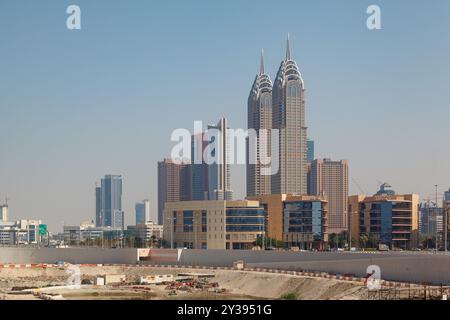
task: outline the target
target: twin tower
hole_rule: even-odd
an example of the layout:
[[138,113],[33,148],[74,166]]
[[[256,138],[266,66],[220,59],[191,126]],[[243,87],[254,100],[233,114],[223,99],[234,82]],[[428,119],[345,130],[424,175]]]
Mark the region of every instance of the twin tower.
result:
[[[248,100],[248,129],[255,129],[258,134],[261,129],[269,132],[273,129],[278,129],[277,141],[257,138],[255,149],[256,164],[247,164],[247,196],[270,194],[292,194],[303,195],[307,194],[307,128],[305,124],[305,93],[304,82],[296,62],[292,58],[290,39],[288,34],[285,59],[281,62],[273,85],[269,75],[265,73],[263,52],[261,58],[260,70],[254,81]],[[263,159],[269,155],[273,162],[278,160],[278,170],[273,175],[261,174],[267,164]],[[278,141],[278,150],[274,155],[270,146]]]

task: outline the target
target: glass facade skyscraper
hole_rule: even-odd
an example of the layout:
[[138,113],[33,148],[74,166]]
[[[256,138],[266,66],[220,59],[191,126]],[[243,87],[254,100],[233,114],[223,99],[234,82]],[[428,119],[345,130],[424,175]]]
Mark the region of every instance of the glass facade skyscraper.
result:
[[95,223],[97,227],[99,227],[103,226],[102,207],[102,191],[101,187],[96,186],[95,189],[96,204],[96,208]]
[[109,227],[124,230],[124,213],[122,210],[122,176],[118,175],[105,175],[105,177],[101,179],[101,187],[96,187],[96,223],[98,227]]
[[314,141],[309,139],[307,141],[307,162],[310,163],[314,160],[315,153],[314,148]]
[[135,220],[136,225],[139,224],[143,224],[150,221],[150,204],[149,200],[144,200],[140,203],[136,203],[135,208]]
[[209,200],[232,200],[233,194],[231,187],[231,183],[229,151],[229,142],[227,130],[228,130],[228,123],[226,118],[221,118],[216,125],[209,125],[206,133],[210,148],[210,160],[215,159],[214,163],[207,163],[208,169],[208,196]]

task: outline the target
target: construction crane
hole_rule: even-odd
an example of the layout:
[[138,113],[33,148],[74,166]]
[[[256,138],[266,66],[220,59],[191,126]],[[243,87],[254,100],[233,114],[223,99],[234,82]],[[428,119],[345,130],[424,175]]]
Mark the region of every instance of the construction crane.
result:
[[353,177],[351,178],[353,182],[364,196],[366,193],[364,191],[355,179]]

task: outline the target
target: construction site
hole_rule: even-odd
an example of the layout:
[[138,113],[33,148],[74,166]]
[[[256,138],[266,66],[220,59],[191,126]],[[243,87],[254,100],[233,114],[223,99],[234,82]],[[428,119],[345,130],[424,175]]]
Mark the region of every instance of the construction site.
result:
[[364,279],[320,273],[281,272],[277,270],[246,270],[218,268],[206,269],[179,266],[77,265],[76,269],[80,271],[78,279],[74,278],[70,265],[39,265],[13,265],[0,268],[0,299],[5,300],[152,300],[166,299],[191,300],[218,299],[222,300],[271,299],[332,300],[445,300],[450,293],[450,287],[400,283],[383,281],[381,287],[376,290],[368,290]]
[[46,300],[73,299],[141,299],[146,300],[163,299],[281,299],[289,294],[297,299],[364,299],[368,292],[363,283],[356,281],[348,281],[296,275],[251,271],[213,269],[209,270],[199,270],[190,268],[170,267],[136,266],[108,266],[80,265],[80,281],[78,285],[71,282],[67,266],[63,267],[56,265],[34,265],[29,267],[17,266],[4,267],[0,269],[0,299],[10,300],[23,299],[42,299]]
[[[450,293],[447,254],[400,253],[333,253],[249,251],[138,249],[93,249],[70,248],[60,249],[38,248],[0,248],[0,299],[42,299],[46,300],[73,299],[137,299],[141,300],[176,299],[277,299],[322,300],[392,300],[439,299],[446,300]],[[376,265],[380,268],[379,286],[372,288],[368,285],[368,267]]]

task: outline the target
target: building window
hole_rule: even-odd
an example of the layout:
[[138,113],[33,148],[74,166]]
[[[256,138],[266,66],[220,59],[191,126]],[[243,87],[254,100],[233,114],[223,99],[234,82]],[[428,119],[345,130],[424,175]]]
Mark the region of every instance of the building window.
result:
[[183,211],[183,232],[193,232],[193,224],[194,216],[193,211],[189,211]]
[[207,232],[207,213],[206,211],[202,211],[201,216],[202,214],[202,232]]

